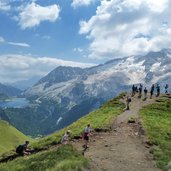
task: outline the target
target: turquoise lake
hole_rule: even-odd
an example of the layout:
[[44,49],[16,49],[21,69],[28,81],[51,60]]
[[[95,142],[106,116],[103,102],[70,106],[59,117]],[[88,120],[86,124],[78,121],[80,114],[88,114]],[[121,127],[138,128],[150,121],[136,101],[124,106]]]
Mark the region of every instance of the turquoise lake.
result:
[[25,98],[12,98],[12,99],[5,101],[0,101],[0,107],[3,108],[7,108],[9,107],[12,108],[10,107],[15,108],[23,108],[29,105],[31,103]]

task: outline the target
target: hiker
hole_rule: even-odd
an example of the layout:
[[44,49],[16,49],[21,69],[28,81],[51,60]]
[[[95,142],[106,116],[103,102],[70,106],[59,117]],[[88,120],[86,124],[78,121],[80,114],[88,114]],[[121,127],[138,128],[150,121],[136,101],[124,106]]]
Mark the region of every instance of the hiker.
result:
[[16,153],[20,154],[21,155],[28,155],[32,153],[33,151],[33,149],[31,149],[27,148],[29,143],[29,141],[25,141],[25,144],[19,145],[16,149]]
[[169,93],[168,92],[168,89],[169,85],[167,83],[165,86],[165,94]]
[[89,138],[90,136],[92,131],[90,127],[90,124],[88,124],[85,128],[83,134],[83,139],[84,143],[83,148],[86,150],[88,147]]
[[144,93],[144,100],[148,99],[147,98],[147,93],[148,91],[145,86]]
[[131,101],[131,99],[128,95],[126,101],[126,110],[129,110],[130,109],[129,105]]
[[150,99],[151,99],[154,93],[155,86],[153,85],[155,84],[152,84],[150,92]]
[[160,87],[158,83],[156,87],[157,92],[156,96],[157,98],[160,94]]
[[133,83],[132,90],[132,98],[135,94],[135,87]]
[[139,96],[137,97],[141,98],[142,94],[142,87],[143,87],[141,83],[139,86],[138,93],[139,91]]
[[68,144],[69,140],[70,134],[71,133],[69,129],[68,131],[66,131],[62,138],[61,143],[64,144]]

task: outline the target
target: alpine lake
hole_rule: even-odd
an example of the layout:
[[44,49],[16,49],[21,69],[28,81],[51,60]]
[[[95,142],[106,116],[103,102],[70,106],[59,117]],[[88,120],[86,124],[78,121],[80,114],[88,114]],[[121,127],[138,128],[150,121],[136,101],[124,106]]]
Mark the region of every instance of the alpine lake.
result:
[[23,108],[27,106],[29,106],[30,102],[25,98],[21,98],[15,97],[17,98],[12,98],[2,101],[0,101],[0,108],[4,108],[2,109],[9,108]]

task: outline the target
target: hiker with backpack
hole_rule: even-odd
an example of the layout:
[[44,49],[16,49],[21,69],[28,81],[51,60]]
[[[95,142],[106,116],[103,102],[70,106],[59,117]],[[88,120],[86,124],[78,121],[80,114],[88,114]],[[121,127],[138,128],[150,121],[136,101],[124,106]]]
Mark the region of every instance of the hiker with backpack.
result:
[[150,92],[150,99],[151,99],[154,93],[155,86],[153,85],[155,84],[152,84]]
[[130,108],[129,103],[130,105],[131,99],[128,95],[127,97],[126,102],[126,109],[124,110],[129,110]]
[[21,155],[27,155],[31,154],[34,150],[33,149],[29,149],[28,147],[29,141],[25,141],[25,144],[19,145],[16,149],[16,153],[20,154]]
[[160,87],[158,83],[156,87],[157,92],[156,96],[157,98],[160,94]]
[[62,138],[61,143],[64,144],[68,144],[69,140],[70,134],[71,133],[69,129],[68,131],[66,131]]
[[90,138],[89,138],[91,134],[92,130],[90,127],[90,124],[89,124],[85,127],[82,138],[84,142],[83,147],[85,151],[88,147],[88,143]]
[[148,91],[146,87],[144,89],[144,100],[148,99],[147,98],[147,93]]
[[141,83],[139,86],[138,92],[139,90],[139,96],[137,97],[141,98],[142,94],[142,87],[143,87]]
[[169,93],[168,92],[168,89],[169,85],[167,83],[165,86],[165,94]]
[[132,98],[135,94],[135,87],[133,83],[132,90]]

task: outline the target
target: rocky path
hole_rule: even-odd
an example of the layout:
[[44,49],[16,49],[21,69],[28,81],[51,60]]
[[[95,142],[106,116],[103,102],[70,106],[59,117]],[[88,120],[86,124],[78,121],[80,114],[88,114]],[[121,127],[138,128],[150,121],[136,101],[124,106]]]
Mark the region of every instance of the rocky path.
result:
[[[123,122],[127,122],[128,119],[132,117],[134,118],[138,118],[138,113],[140,109],[144,106],[154,103],[154,100],[155,98],[152,99],[148,98],[146,100],[140,99],[137,97],[137,94],[136,96],[132,98],[132,102],[130,104],[130,110],[127,110],[117,117],[114,123],[115,124],[119,125],[119,124]],[[122,101],[125,102],[125,99]]]
[[[98,133],[91,138],[90,147],[85,153],[85,156],[89,158],[91,161],[90,167],[85,171],[160,171],[156,167],[148,148],[146,148],[137,130],[134,124],[129,124],[127,120],[131,117],[138,118],[138,111],[144,106],[155,102],[153,99],[148,99],[144,101],[135,97],[132,100],[130,107],[130,110],[124,112],[119,116],[118,116],[113,125],[113,130],[109,132],[103,133]],[[82,145],[81,141],[74,144],[77,148],[81,150],[82,149],[81,145]]]

